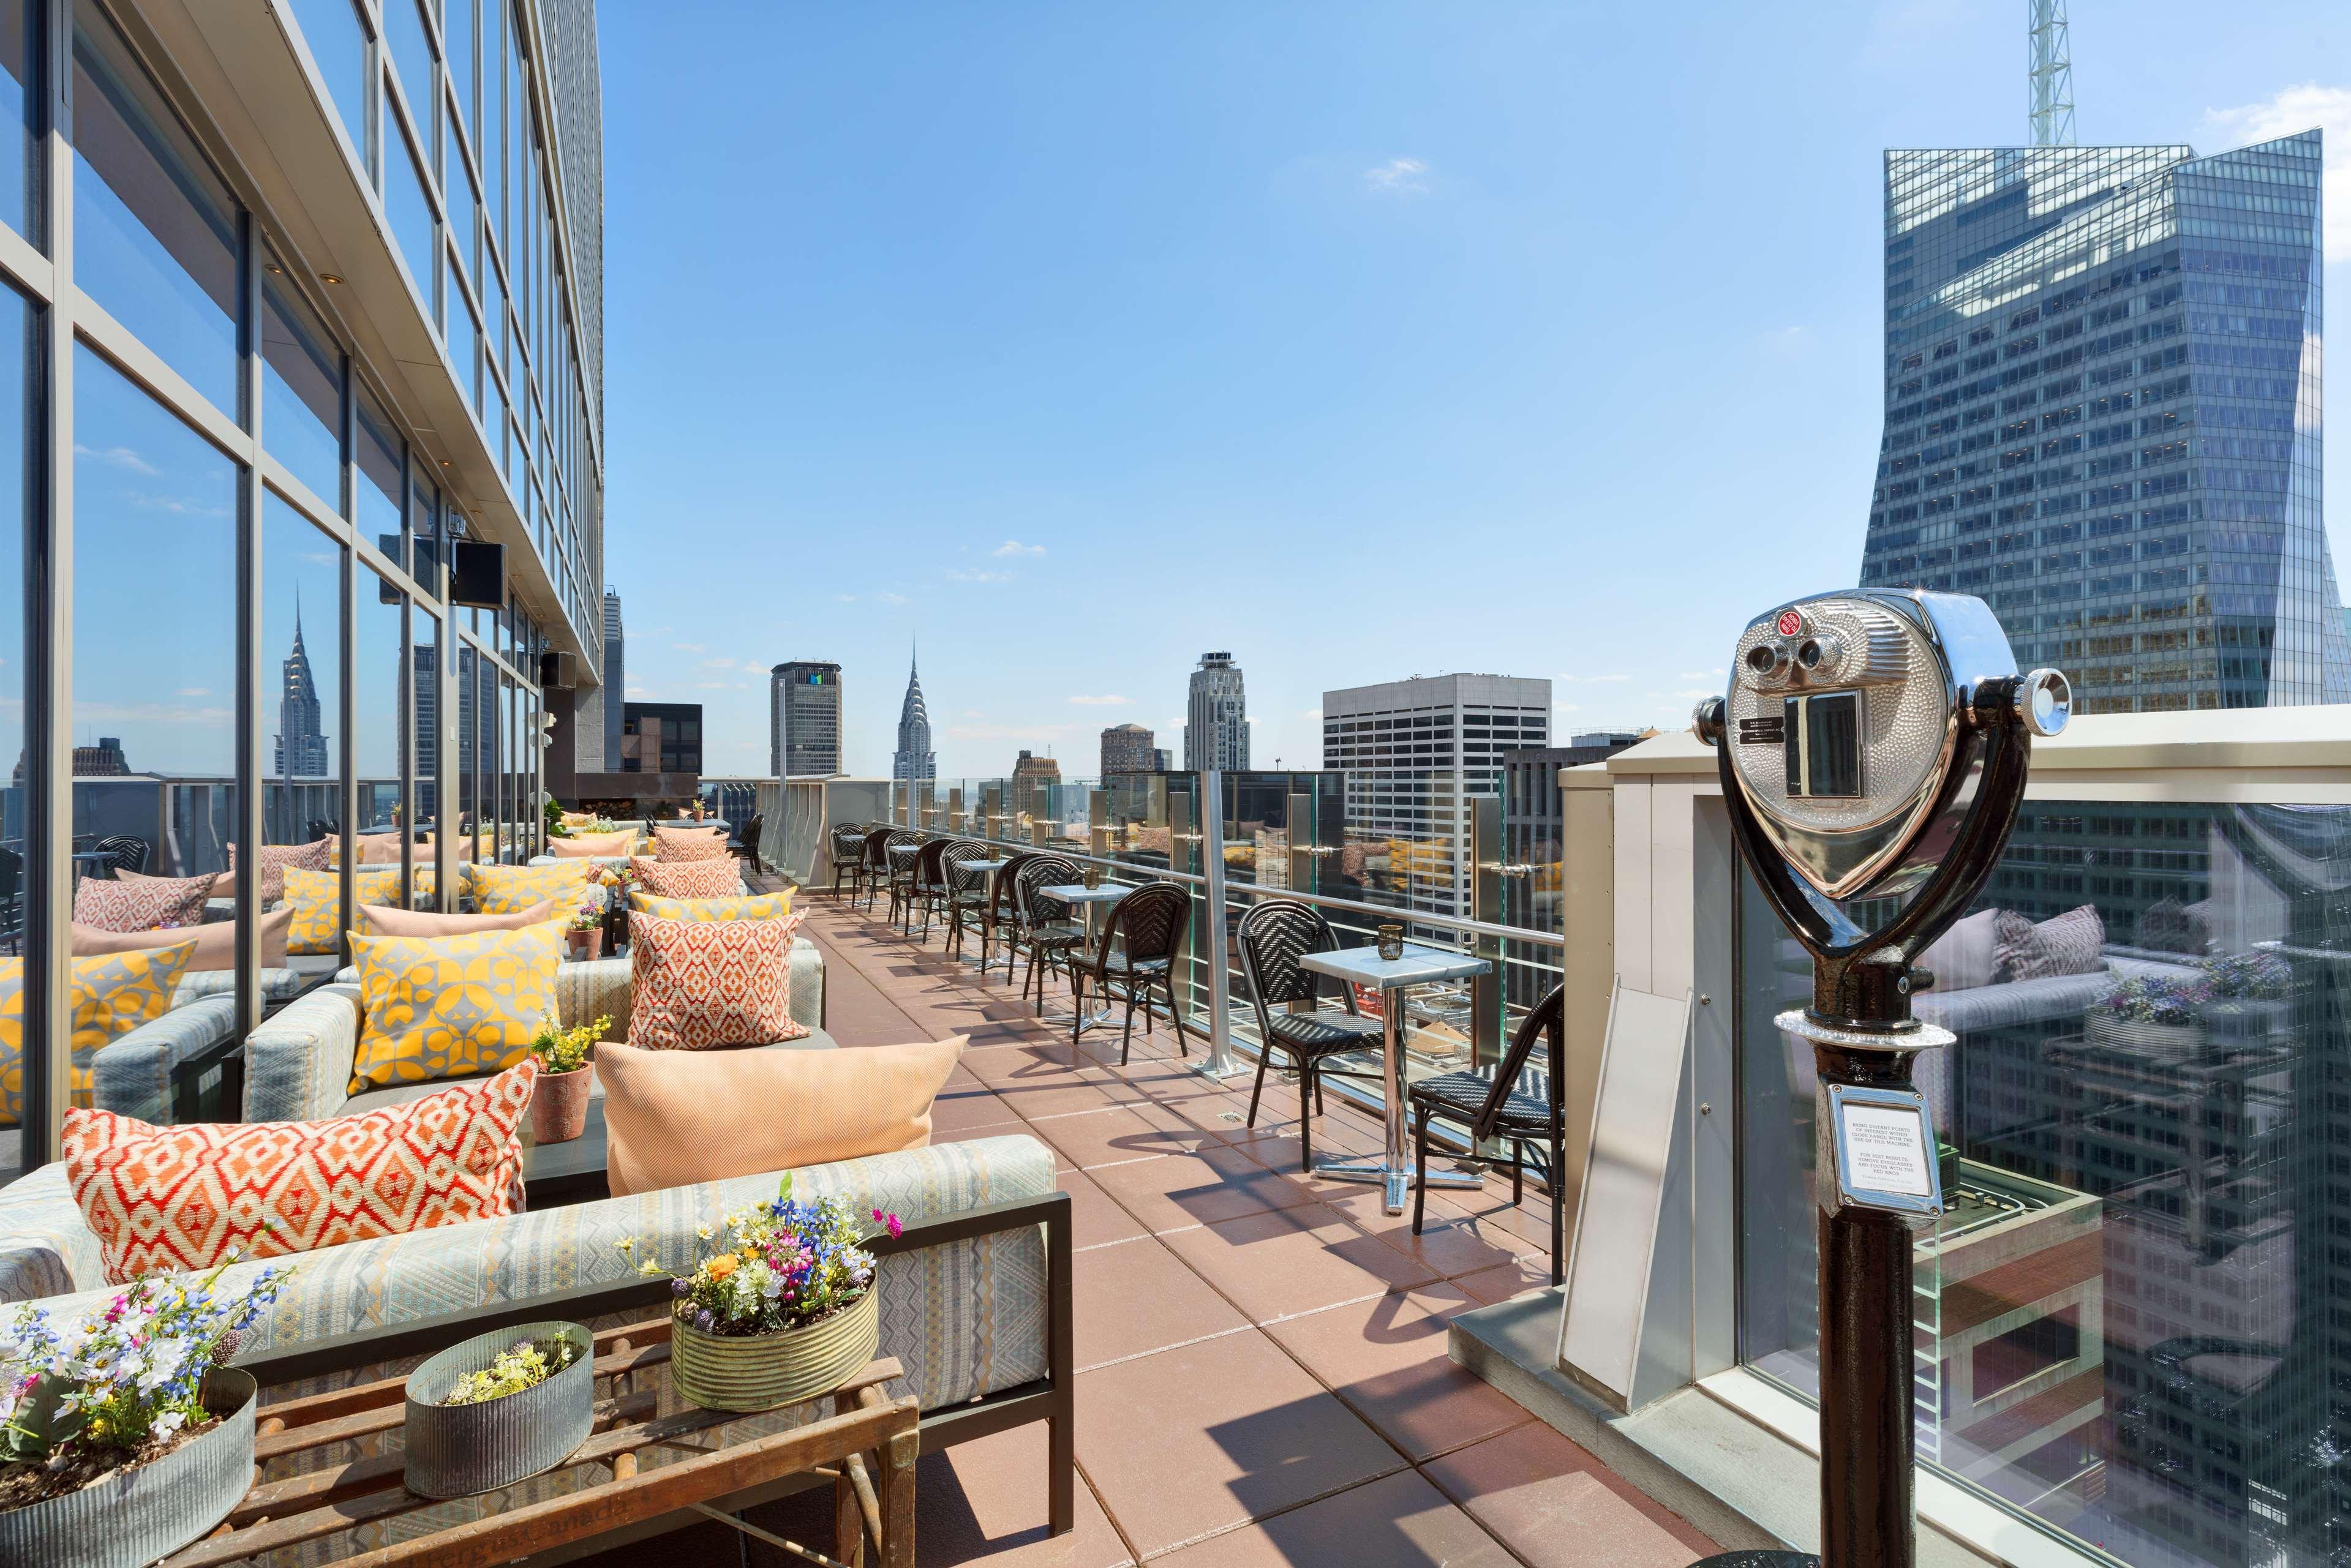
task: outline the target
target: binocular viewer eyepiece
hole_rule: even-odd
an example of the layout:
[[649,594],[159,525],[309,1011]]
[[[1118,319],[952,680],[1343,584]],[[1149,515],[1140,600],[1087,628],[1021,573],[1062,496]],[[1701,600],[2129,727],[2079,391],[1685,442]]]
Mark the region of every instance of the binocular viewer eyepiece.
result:
[[1952,812],[1966,808],[1983,739],[2004,734],[2019,738],[2058,734],[2071,715],[2071,691],[2063,674],[2047,668],[2019,674],[2006,637],[1986,604],[1972,597],[1906,590],[1855,590],[1810,596],[1754,617],[1738,638],[1726,695],[1701,702],[1692,723],[1698,738],[1726,750],[1727,774],[1781,854],[1819,892],[1833,899],[1905,891],[1931,868]]

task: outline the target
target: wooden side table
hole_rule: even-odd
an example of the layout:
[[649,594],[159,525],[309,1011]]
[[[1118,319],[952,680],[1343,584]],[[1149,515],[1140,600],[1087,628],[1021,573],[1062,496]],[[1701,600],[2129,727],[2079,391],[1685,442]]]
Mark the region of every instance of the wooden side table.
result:
[[[763,1434],[738,1431],[754,1417],[691,1406],[658,1415],[667,1385],[670,1321],[665,1317],[598,1333],[594,1373],[601,1390],[592,1435],[551,1474],[598,1468],[603,1474],[569,1493],[457,1522],[393,1544],[338,1556],[334,1540],[369,1522],[444,1505],[405,1490],[400,1453],[381,1454],[256,1484],[215,1533],[167,1560],[164,1568],[216,1568],[288,1546],[322,1542],[327,1558],[378,1568],[494,1568],[623,1531],[686,1511],[713,1518],[825,1568],[862,1568],[870,1542],[879,1568],[913,1568],[919,1409],[914,1396],[892,1401],[882,1386],[904,1372],[894,1358],[877,1359],[835,1389],[799,1407],[831,1402],[832,1415],[789,1431]],[[256,1448],[262,1475],[275,1459],[400,1427],[405,1420],[404,1378],[263,1406]],[[830,1556],[752,1525],[731,1511],[753,1505],[772,1483],[810,1470],[833,1477],[836,1538]],[[652,1448],[683,1452],[689,1458],[640,1470],[640,1455]]]

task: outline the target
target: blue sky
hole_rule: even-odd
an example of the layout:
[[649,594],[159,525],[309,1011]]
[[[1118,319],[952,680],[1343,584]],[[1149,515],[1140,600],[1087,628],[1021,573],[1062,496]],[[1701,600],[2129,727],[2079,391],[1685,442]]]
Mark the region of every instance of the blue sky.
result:
[[[1024,745],[1092,773],[1101,727],[1135,719],[1176,747],[1186,674],[1202,649],[1231,648],[1247,671],[1257,764],[1315,765],[1324,688],[1456,669],[1554,677],[1558,729],[1684,719],[1746,617],[1777,599],[1854,579],[1880,428],[1881,150],[2025,140],[2024,0],[1688,6],[1311,5],[667,5],[624,0],[601,7],[605,104],[608,570],[627,605],[631,695],[705,703],[711,774],[765,769],[767,666],[790,657],[843,663],[850,769],[884,772],[915,632],[944,775],[1001,775]],[[2072,0],[2075,98],[2083,142],[2190,141],[2202,152],[2325,123],[2329,132],[2330,295],[2351,300],[2351,10],[2318,0],[2216,10],[2208,0]],[[2337,413],[2328,444],[2337,572],[2351,533],[2351,413]]]

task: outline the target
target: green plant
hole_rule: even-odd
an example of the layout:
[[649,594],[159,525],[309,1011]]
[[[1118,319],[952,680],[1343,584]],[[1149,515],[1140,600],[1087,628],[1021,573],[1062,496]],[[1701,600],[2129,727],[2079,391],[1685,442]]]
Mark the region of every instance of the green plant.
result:
[[543,794],[543,820],[547,835],[559,838],[571,836],[571,830],[564,824],[562,807],[551,794]]
[[2206,964],[2211,995],[2217,998],[2262,1000],[2279,1000],[2289,995],[2293,969],[2283,958],[2273,952],[2256,950],[2211,959]]
[[573,1072],[587,1064],[595,1043],[612,1021],[609,1016],[601,1016],[589,1024],[565,1029],[550,1015],[542,1015],[538,1031],[528,1049],[538,1059],[543,1072],[553,1074]]
[[528,1390],[567,1368],[579,1359],[579,1349],[568,1337],[560,1336],[544,1340],[520,1340],[496,1356],[488,1367],[469,1374],[454,1387],[442,1403],[445,1406],[476,1405]]

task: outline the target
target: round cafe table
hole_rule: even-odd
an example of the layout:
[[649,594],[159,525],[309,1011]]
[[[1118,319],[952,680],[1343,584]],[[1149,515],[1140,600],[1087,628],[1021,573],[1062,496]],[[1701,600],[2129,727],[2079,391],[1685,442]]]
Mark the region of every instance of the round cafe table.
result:
[[[1106,910],[1134,891],[1131,887],[1104,882],[1101,886],[1090,887],[1081,884],[1059,884],[1039,889],[1042,895],[1081,908],[1085,930],[1085,951],[1091,956],[1099,940],[1099,911]],[[1073,1012],[1044,1015],[1048,1021],[1075,1021],[1073,1035],[1107,1021],[1113,1016],[1105,996],[1101,1009],[1080,1018]]]

